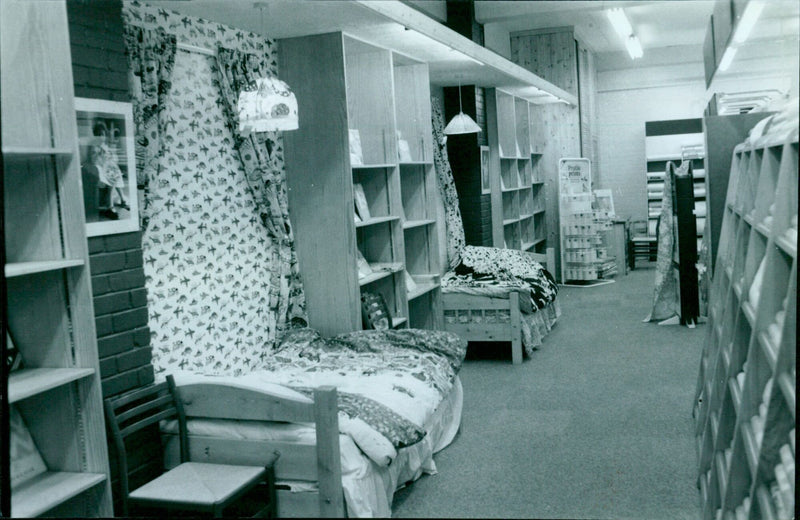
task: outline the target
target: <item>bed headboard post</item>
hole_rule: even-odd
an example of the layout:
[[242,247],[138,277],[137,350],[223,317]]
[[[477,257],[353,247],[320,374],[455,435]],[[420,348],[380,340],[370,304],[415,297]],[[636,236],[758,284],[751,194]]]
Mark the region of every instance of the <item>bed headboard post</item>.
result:
[[341,482],[341,464],[339,440],[338,413],[338,400],[336,387],[331,386],[323,386],[314,390],[314,414],[316,426],[317,448],[317,459],[319,482],[319,505],[321,517],[344,517],[345,513],[343,492]]

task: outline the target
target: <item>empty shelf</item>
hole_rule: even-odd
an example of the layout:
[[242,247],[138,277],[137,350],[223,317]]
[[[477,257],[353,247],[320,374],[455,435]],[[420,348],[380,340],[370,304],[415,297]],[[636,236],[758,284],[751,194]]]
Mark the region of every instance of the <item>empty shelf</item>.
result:
[[82,492],[106,480],[106,474],[88,473],[46,472],[19,485],[13,490],[11,512],[13,517],[32,517],[40,515],[76,496]]
[[77,380],[94,374],[94,369],[90,368],[35,368],[16,371],[11,373],[8,380],[8,397],[10,404]]
[[84,265],[84,259],[66,259],[62,260],[22,262],[11,263],[5,264],[5,275],[7,278],[57,270]]

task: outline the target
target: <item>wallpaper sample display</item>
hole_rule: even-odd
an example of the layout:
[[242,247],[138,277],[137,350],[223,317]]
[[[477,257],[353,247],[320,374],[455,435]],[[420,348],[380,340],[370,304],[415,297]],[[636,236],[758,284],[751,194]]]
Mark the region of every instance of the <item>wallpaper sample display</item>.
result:
[[[233,135],[224,116],[214,57],[178,50],[173,71],[172,87],[163,116],[166,120],[165,148],[159,169],[149,189],[149,224],[143,235],[146,280],[154,369],[159,373],[179,368],[210,374],[237,375],[255,370],[268,355],[276,338],[277,324],[269,294],[280,281],[271,271],[272,242],[261,221],[240,161],[233,147]],[[162,28],[182,42],[211,49],[220,45],[264,56],[264,69],[277,73],[275,42],[256,35],[133,1],[123,3],[124,23],[153,29]],[[282,153],[276,153],[282,169]],[[282,150],[280,137],[276,147]]]

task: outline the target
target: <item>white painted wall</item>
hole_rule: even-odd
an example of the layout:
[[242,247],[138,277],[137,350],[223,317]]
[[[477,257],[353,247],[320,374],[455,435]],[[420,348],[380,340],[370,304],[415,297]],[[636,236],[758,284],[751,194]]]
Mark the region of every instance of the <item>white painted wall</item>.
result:
[[[595,187],[612,189],[615,209],[620,216],[629,216],[635,220],[647,219],[646,189],[645,122],[650,121],[701,117],[713,91],[734,93],[774,88],[785,92],[797,89],[797,81],[787,64],[783,66],[770,63],[761,63],[762,69],[758,74],[728,78],[714,82],[713,90],[706,91],[702,61],[693,57],[700,56],[688,47],[680,49],[661,50],[661,56],[654,56],[637,67],[634,63],[618,60],[616,56],[598,55],[597,90],[597,105],[598,163],[594,168]],[[686,59],[682,64],[676,57]]]
[[507,59],[511,60],[510,32],[499,23],[489,23],[484,25],[484,45],[487,49],[491,50]]

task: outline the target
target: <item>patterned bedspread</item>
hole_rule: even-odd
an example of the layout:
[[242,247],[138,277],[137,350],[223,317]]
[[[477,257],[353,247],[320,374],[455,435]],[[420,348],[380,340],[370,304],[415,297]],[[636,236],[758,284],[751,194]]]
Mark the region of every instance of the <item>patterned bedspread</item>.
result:
[[310,396],[313,388],[325,385],[337,386],[340,416],[346,424],[352,426],[353,422],[364,423],[387,439],[395,450],[421,441],[426,432],[421,428],[425,420],[451,390],[466,353],[466,342],[450,332],[409,329],[381,331],[373,330],[353,332],[325,339],[315,329],[303,328],[287,332],[260,368],[269,373],[270,382],[286,386]]
[[553,276],[538,262],[525,253],[517,250],[474,246],[465,246],[462,251],[460,260],[453,271],[446,273],[442,279],[442,291],[447,292],[462,292],[492,296],[497,296],[511,290],[529,293],[532,310],[524,303],[520,304],[523,312],[530,312],[542,309],[554,301],[558,290]]

